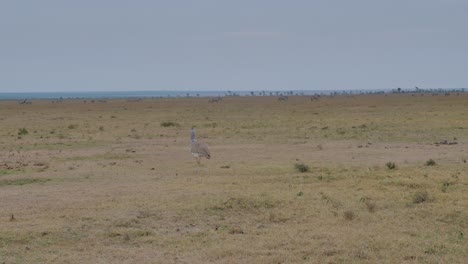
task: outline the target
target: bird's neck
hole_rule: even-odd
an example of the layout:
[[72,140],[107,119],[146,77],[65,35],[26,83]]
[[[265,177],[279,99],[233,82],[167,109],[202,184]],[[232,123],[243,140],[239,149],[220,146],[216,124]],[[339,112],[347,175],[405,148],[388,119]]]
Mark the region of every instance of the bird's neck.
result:
[[191,143],[192,143],[196,142],[196,138],[195,133],[193,130],[191,133]]

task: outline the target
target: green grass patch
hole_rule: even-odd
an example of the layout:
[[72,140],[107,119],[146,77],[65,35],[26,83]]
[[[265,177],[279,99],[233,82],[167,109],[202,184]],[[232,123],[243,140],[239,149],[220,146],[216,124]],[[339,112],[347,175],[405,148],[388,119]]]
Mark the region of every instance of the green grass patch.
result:
[[20,128],[18,131],[18,136],[27,135],[29,133],[27,129],[25,128]]
[[50,179],[40,179],[22,178],[24,179],[8,180],[1,180],[0,182],[0,186],[12,186],[10,185],[16,186],[20,186],[28,184],[37,183],[44,183],[50,181]]
[[0,176],[3,176],[15,174],[15,173],[19,171],[17,170],[0,170]]

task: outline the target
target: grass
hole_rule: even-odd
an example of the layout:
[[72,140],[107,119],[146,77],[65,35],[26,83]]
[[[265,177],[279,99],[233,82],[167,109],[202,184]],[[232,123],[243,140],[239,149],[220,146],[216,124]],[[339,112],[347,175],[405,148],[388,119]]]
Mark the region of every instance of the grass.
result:
[[20,186],[28,184],[39,183],[44,183],[48,181],[50,181],[50,179],[31,179],[26,178],[26,179],[7,180],[0,180],[0,186],[10,186],[8,185]]
[[445,180],[444,180],[441,187],[441,191],[443,192],[447,192],[448,188],[451,184],[449,181]]
[[0,176],[4,176],[9,175],[20,173],[21,172],[17,169],[0,169]]
[[164,122],[161,122],[161,126],[164,127],[178,127],[181,125],[177,124],[179,123],[168,121]]
[[[290,96],[287,105],[271,97],[228,97],[220,104],[209,104],[205,98],[151,99],[129,103],[124,100],[109,100],[106,104],[67,100],[59,105],[39,100],[25,109],[15,102],[1,101],[0,106],[4,118],[0,127],[0,185],[0,263],[309,263],[463,263],[468,258],[467,247],[468,203],[466,166],[468,129],[459,129],[468,122],[466,111],[467,96],[415,97],[400,95],[376,95],[323,97],[313,103],[307,98]],[[212,157],[198,166],[189,153],[189,131],[192,126],[198,127],[198,137],[210,146]],[[435,146],[433,142],[456,137],[458,145]],[[30,133],[19,141],[16,128],[26,125]],[[437,166],[424,166],[429,158],[437,161]],[[300,164],[309,169],[302,174],[294,164]],[[386,166],[388,161],[395,164],[395,171]],[[164,122],[176,124],[163,127]],[[70,124],[80,125],[69,129]],[[9,221],[12,214],[16,221]]]
[[18,131],[18,136],[27,135],[29,133],[27,129],[25,128],[20,128]]
[[412,200],[414,204],[419,204],[423,203],[432,202],[434,201],[434,198],[430,196],[428,192],[426,191],[418,191],[413,195],[413,199]]
[[346,210],[343,215],[346,220],[350,221],[354,219],[355,218],[355,214],[354,212],[350,210]]
[[393,162],[387,162],[386,165],[386,167],[390,170],[396,169],[397,167],[395,163]]
[[297,171],[302,173],[307,172],[309,172],[310,169],[309,166],[302,163],[296,163],[294,166]]

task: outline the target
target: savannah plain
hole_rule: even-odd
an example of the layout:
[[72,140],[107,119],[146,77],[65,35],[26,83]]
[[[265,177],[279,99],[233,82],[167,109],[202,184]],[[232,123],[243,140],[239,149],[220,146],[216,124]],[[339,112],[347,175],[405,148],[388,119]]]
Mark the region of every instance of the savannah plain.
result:
[[[396,94],[323,97],[313,101],[306,97],[290,97],[288,101],[278,101],[276,97],[228,97],[217,103],[209,103],[207,98],[145,99],[140,101],[110,100],[106,102],[75,100],[56,102],[41,100],[22,105],[14,101],[0,101],[0,263],[360,263],[468,263],[468,92],[457,96]],[[189,152],[189,129],[196,126],[198,138],[209,144],[212,157],[199,167]]]

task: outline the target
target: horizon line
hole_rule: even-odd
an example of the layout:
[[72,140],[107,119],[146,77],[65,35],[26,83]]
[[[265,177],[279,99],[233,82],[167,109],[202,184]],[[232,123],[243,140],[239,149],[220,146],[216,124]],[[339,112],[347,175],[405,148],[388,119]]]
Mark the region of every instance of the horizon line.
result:
[[342,91],[383,91],[400,89],[403,90],[443,90],[464,89],[468,89],[468,87],[449,87],[417,88],[419,87],[407,88],[398,87],[396,88],[381,88],[345,89],[298,89],[276,90],[270,90],[266,89],[260,90],[239,90],[231,89],[209,90],[84,90],[58,91],[54,90],[50,91],[0,91],[1,94],[13,93],[17,94],[38,93],[111,93],[115,92],[117,93],[140,92],[184,92],[188,93],[193,92],[252,92],[288,92],[292,91],[297,92],[315,92],[313,91],[321,92],[325,91],[329,92]]

